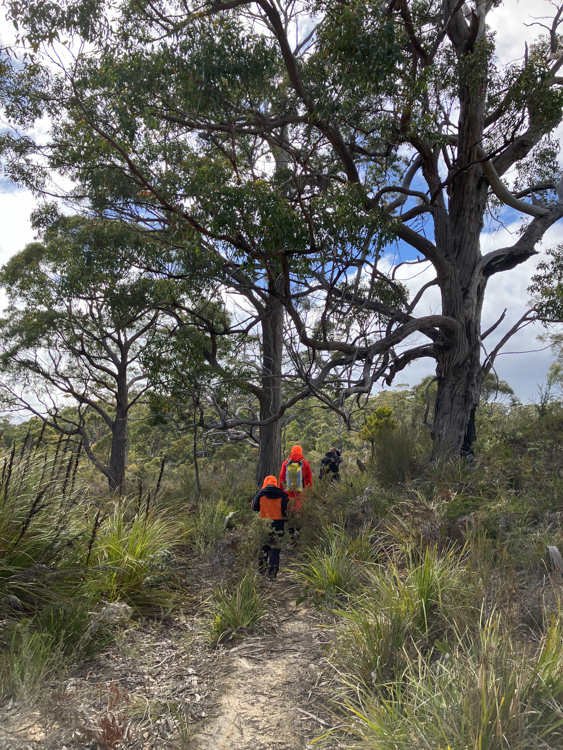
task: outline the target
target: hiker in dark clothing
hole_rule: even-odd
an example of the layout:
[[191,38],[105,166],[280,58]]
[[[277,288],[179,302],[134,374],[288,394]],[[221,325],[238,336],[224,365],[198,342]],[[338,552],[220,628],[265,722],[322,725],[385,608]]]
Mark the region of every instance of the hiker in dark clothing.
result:
[[257,492],[252,503],[252,510],[259,513],[261,518],[270,520],[271,528],[267,542],[261,549],[259,557],[259,573],[265,573],[269,580],[276,578],[279,568],[280,553],[279,544],[284,533],[286,512],[289,500],[288,496],[284,490],[277,487],[276,476],[267,476],[264,481],[262,489]]
[[342,460],[341,457],[341,453],[335,446],[329,450],[321,461],[320,474],[320,478],[322,479],[330,475],[330,482],[340,481],[339,466]]

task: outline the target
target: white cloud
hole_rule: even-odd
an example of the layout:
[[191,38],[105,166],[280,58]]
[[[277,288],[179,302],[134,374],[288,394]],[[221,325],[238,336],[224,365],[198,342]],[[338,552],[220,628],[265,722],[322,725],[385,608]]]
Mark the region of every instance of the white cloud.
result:
[[527,27],[523,24],[530,24],[537,20],[543,19],[542,22],[548,25],[555,14],[554,5],[550,0],[508,0],[499,7],[492,10],[487,18],[488,25],[496,32],[496,52],[500,62],[505,63],[523,58],[525,50],[525,40],[529,45],[541,34],[545,34],[546,30],[536,26]]
[[31,227],[29,217],[36,204],[35,197],[27,190],[18,190],[14,192],[0,194],[0,223],[2,230],[0,237],[0,265],[4,264],[10,257],[21,250],[28,243],[34,240],[34,232]]

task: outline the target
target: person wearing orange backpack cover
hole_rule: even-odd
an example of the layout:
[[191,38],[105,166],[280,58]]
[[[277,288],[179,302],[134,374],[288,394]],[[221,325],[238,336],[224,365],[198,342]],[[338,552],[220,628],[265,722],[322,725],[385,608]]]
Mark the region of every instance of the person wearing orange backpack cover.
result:
[[[302,448],[298,445],[294,445],[291,450],[288,460],[284,461],[280,470],[279,485],[285,489],[290,499],[290,510],[297,514],[301,509],[301,494],[306,487],[312,486],[313,482],[311,467],[308,461],[304,459]],[[297,524],[294,522],[293,535],[296,540],[299,538],[299,530]]]
[[266,543],[262,546],[259,556],[259,570],[261,574],[266,573],[266,577],[271,580],[276,578],[279,570],[280,553],[279,544],[285,528],[285,520],[289,498],[285,491],[277,487],[276,476],[267,476],[264,481],[262,489],[257,492],[252,503],[252,510],[259,513],[261,519],[270,519],[271,529]]

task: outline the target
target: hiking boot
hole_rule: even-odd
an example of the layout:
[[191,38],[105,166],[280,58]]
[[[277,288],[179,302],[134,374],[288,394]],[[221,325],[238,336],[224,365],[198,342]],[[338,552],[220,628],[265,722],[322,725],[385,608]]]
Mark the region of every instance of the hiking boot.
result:
[[272,570],[267,573],[266,578],[268,580],[275,580],[277,576],[278,572],[277,569]]

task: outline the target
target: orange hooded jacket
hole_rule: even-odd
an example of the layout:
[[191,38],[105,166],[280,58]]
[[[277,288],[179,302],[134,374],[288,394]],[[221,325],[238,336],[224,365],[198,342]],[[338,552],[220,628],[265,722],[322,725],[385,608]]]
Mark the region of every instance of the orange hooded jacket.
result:
[[257,492],[253,500],[252,506],[252,510],[259,513],[260,517],[266,519],[270,519],[277,530],[283,530],[285,516],[289,499],[287,494],[284,490],[277,487],[277,479],[273,476],[269,476],[265,478],[262,489]]
[[[283,487],[286,480],[288,461],[298,462],[302,462],[302,467],[303,489],[313,484],[312,473],[309,463],[304,458],[301,446],[293,446],[288,459],[282,465],[279,478],[280,487]],[[290,499],[294,499],[292,506],[295,511],[299,511],[301,507],[300,497],[301,493],[297,492],[288,491],[288,495]]]

